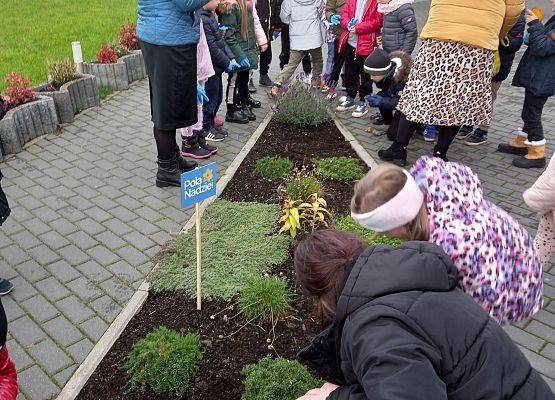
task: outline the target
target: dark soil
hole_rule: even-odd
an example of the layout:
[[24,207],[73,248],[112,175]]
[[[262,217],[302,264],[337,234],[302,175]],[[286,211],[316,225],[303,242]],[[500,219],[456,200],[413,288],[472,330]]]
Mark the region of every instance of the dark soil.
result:
[[[254,201],[268,203],[281,203],[278,188],[283,181],[269,181],[254,173],[254,165],[258,159],[268,156],[280,156],[287,157],[293,162],[295,167],[300,168],[304,165],[310,170],[312,168],[311,159],[320,158],[346,156],[358,158],[357,154],[339,131],[333,122],[330,122],[318,127],[300,128],[294,126],[277,123],[272,121],[247,156],[222,194],[221,198],[233,201]],[[348,213],[353,190],[354,182],[350,181],[341,181],[323,180],[324,190],[323,196],[327,201],[330,209],[335,213],[341,215]],[[361,163],[367,171],[366,165]]]
[[60,90],[61,86],[62,85],[56,85],[52,83],[48,83],[40,92],[55,92]]
[[[201,312],[196,312],[196,303],[181,292],[150,293],[142,310],[134,317],[83,388],[78,398],[83,400],[104,399],[132,399],[147,400],[176,399],[199,400],[240,400],[244,390],[241,369],[247,364],[254,363],[267,355],[280,356],[294,360],[298,350],[306,345],[323,327],[312,300],[301,293],[296,284],[291,253],[286,261],[272,270],[272,274],[286,276],[294,294],[293,302],[294,314],[276,326],[272,350],[268,347],[272,339],[271,326],[244,325],[245,321],[233,306],[223,301],[205,301]],[[267,181],[253,173],[253,167],[257,159],[267,156],[278,155],[290,157],[296,167],[309,166],[311,159],[335,156],[357,156],[332,122],[316,128],[302,129],[271,122],[227,186],[221,197],[233,201],[250,201],[277,203],[281,201],[277,188],[282,181]],[[174,395],[156,395],[149,390],[144,394],[137,392],[125,394],[126,376],[121,368],[134,344],[160,325],[185,333],[195,332],[201,335],[206,351],[199,365],[199,371],[188,392],[182,396]],[[348,212],[354,182],[340,182],[323,180],[325,196],[332,211],[341,215]]]

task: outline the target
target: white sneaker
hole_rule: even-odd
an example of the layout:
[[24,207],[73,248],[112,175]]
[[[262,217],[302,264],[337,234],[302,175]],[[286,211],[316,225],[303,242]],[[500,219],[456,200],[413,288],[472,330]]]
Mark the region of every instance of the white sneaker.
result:
[[352,114],[353,117],[358,118],[364,117],[368,112],[368,109],[363,101],[359,101],[358,105],[357,105],[355,110]]
[[347,96],[341,96],[338,101],[339,101],[340,104],[346,101],[347,101]]
[[348,99],[341,103],[340,104],[336,109],[337,111],[341,111],[340,112],[349,110],[355,108],[356,104],[355,105],[354,99],[346,98]]

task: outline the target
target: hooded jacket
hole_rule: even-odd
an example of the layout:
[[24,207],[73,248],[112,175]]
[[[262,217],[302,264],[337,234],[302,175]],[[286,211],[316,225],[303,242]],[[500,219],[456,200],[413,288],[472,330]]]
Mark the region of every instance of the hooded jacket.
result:
[[525,12],[523,10],[517,23],[512,27],[507,36],[500,41],[499,50],[498,48],[500,59],[500,67],[499,72],[491,79],[495,82],[501,82],[507,79],[514,61],[515,55],[521,47],[523,43],[523,37],[526,23],[525,22]]
[[202,21],[206,38],[208,45],[214,70],[216,74],[220,74],[224,72],[228,65],[231,59],[235,57],[233,53],[225,41],[223,33],[219,28],[215,15],[212,11],[202,9],[199,11]]
[[[355,29],[357,37],[356,56],[367,56],[373,52],[378,46],[377,39],[382,28],[383,22],[383,15],[377,12],[377,0],[367,0],[361,20],[355,25]],[[349,39],[348,25],[351,19],[355,17],[356,11],[357,0],[348,0],[341,14],[341,26],[343,29],[339,45],[339,52],[343,51]]]
[[281,6],[280,17],[283,23],[289,25],[290,49],[299,51],[320,48],[323,44],[323,23],[322,19],[323,15],[324,3],[320,0],[284,0]]
[[457,289],[457,272],[449,258],[438,246],[424,242],[409,242],[396,249],[380,246],[366,250],[347,274],[343,289],[338,301],[333,336],[328,330],[314,341],[320,346],[318,350],[328,352],[327,362],[336,361],[341,373],[335,372],[341,386],[329,395],[328,400],[471,400],[486,399],[553,400],[553,393],[540,375],[530,366],[529,362],[500,326],[487,315],[471,298]]
[[526,88],[536,96],[548,97],[555,95],[555,15],[544,26],[540,21],[536,20],[531,22],[528,27],[528,31],[530,34],[528,47],[519,64],[512,82],[513,86]]
[[399,51],[395,51],[390,54],[393,64],[385,78],[381,81],[375,83],[380,90],[377,94],[383,98],[380,104],[380,108],[395,110],[397,106],[401,93],[408,79],[409,74],[412,67],[412,60],[409,54]]
[[199,9],[207,3],[207,0],[138,0],[138,9],[137,35],[140,40],[154,45],[175,46],[194,44],[198,43],[199,39],[199,18],[195,11]]
[[415,48],[418,36],[418,32],[415,14],[412,4],[404,4],[395,10],[384,15],[382,34],[382,46],[384,50],[390,53],[394,51],[402,51],[410,55]]

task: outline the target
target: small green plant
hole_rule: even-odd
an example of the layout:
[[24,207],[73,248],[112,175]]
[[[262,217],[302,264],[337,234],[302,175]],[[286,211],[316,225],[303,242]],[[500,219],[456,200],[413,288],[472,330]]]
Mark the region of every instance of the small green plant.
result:
[[161,325],[134,345],[123,368],[127,372],[129,379],[127,386],[127,393],[137,390],[144,392],[149,387],[157,396],[164,393],[171,394],[175,393],[184,394],[197,371],[197,361],[203,354],[199,335],[195,334],[182,335]]
[[271,359],[267,357],[262,359],[256,364],[251,364],[244,367],[242,373],[246,378],[244,382],[245,386],[245,392],[241,400],[295,400],[303,395],[310,390],[322,386],[324,382],[313,377],[305,367],[297,361],[293,361],[282,358]]
[[292,311],[291,302],[291,294],[287,286],[286,279],[282,277],[270,276],[253,276],[248,279],[244,288],[239,297],[239,307],[241,312],[250,320],[268,322],[274,324],[280,319],[288,315]]
[[99,90],[100,99],[103,100],[113,93],[113,91],[111,88],[101,87]]
[[286,199],[282,209],[282,217],[278,220],[282,225],[279,233],[288,232],[293,239],[301,227],[307,228],[313,231],[322,225],[327,227],[326,216],[331,216],[331,214],[327,209],[327,202],[316,193],[308,197],[307,201]]
[[290,85],[284,87],[276,102],[273,120],[281,123],[299,126],[317,126],[330,121],[330,117],[328,113],[329,104],[318,91],[318,90],[312,87],[308,87],[300,81],[296,81]]
[[356,180],[361,179],[364,175],[364,170],[357,158],[349,157],[332,157],[314,160],[315,170],[316,175],[325,179],[336,180]]
[[113,42],[112,41],[109,45],[115,52],[117,56],[117,58],[120,58],[126,55],[130,54],[130,53],[129,49],[117,43]]
[[77,79],[79,76],[76,70],[74,63],[70,59],[66,58],[66,59],[59,61],[47,61],[47,69],[48,79],[51,84],[56,87],[59,87],[67,83]]
[[309,196],[315,193],[321,194],[323,188],[322,184],[318,179],[304,171],[298,171],[293,174],[288,180],[285,187],[285,191],[289,198],[296,199],[308,199]]
[[333,227],[337,229],[345,231],[349,231],[357,234],[370,246],[375,246],[379,244],[383,244],[387,245],[391,247],[396,247],[400,246],[403,242],[402,240],[388,237],[377,233],[369,229],[367,229],[361,226],[350,216],[345,216],[333,223]]
[[282,179],[290,174],[293,167],[293,163],[287,158],[275,156],[269,156],[257,160],[254,169],[255,173],[261,176],[265,179],[270,180]]

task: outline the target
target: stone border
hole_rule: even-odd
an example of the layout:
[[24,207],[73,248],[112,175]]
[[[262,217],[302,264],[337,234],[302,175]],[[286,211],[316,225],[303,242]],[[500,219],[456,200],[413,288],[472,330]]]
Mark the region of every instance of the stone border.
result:
[[128,81],[129,83],[146,78],[146,67],[144,62],[144,58],[141,50],[133,50],[130,54],[120,57],[119,60],[123,61],[126,65],[127,72],[128,76]]
[[62,85],[58,91],[41,91],[49,85],[46,83],[36,87],[35,91],[41,95],[53,98],[56,107],[59,123],[70,123],[74,121],[75,114],[86,109],[100,105],[100,99],[96,76],[85,74],[75,80]]
[[58,125],[58,118],[53,98],[45,96],[37,95],[37,99],[31,102],[20,105],[8,111],[4,118],[0,122],[0,146],[2,155],[6,155],[20,152],[26,143],[40,136],[55,132]]
[[[141,309],[148,296],[150,288],[149,278],[159,268],[159,264],[157,264],[98,342],[64,387],[56,400],[74,400],[110,349],[125,329],[130,321]],[[275,112],[271,109],[218,181],[217,186],[217,196],[207,199],[201,203],[200,212],[203,213],[209,205],[217,199],[232,178],[271,120]],[[332,119],[340,131],[362,160],[371,168],[378,164],[336,117],[332,115]],[[194,214],[189,219],[180,233],[182,234],[194,227],[195,221]]]
[[83,63],[83,73],[93,75],[97,78],[97,83],[99,87],[107,87],[116,91],[120,91],[129,89],[129,79],[126,65],[120,58],[116,63],[104,64],[93,62],[87,62]]

